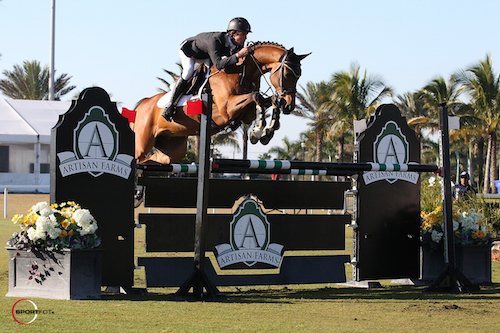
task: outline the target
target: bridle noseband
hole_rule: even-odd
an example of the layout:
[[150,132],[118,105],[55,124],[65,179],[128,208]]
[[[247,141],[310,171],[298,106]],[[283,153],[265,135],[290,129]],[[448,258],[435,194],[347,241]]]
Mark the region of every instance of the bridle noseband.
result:
[[[273,93],[272,99],[274,104],[280,108],[284,102],[283,97],[288,94],[294,93],[298,92],[297,91],[296,87],[291,87],[285,88],[283,85],[285,75],[283,70],[286,68],[292,73],[297,80],[298,80],[301,74],[300,71],[300,67],[297,67],[297,63],[292,61],[288,60],[288,53],[286,49],[278,67],[270,73],[270,76],[281,70],[280,74],[279,83],[279,87],[275,92],[273,87],[267,80],[262,69],[262,66],[254,56],[252,50],[249,54],[252,59],[260,72],[261,76],[263,76],[270,89]],[[295,65],[295,69],[291,67]]]

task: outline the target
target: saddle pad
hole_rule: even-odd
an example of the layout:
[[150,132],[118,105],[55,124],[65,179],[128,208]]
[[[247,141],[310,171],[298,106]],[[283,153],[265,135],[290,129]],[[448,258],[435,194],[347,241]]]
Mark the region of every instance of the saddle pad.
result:
[[[157,107],[161,108],[165,108],[167,103],[168,102],[170,97],[171,91],[169,91],[169,92],[162,96],[157,102]],[[183,96],[182,96],[176,106],[178,107],[185,106],[188,100],[189,100],[194,96],[192,95],[185,95]]]

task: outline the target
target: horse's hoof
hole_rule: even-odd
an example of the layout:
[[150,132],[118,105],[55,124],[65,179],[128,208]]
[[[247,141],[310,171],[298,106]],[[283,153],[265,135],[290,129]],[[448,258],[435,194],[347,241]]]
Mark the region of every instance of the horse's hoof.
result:
[[273,127],[274,130],[279,130],[280,128],[280,122],[278,121],[276,121]]
[[273,137],[274,135],[274,131],[266,131],[266,134],[260,138],[260,143],[264,145],[267,145]]
[[259,142],[259,138],[255,137],[257,136],[250,135],[250,140],[251,144],[257,144],[255,143]]
[[136,208],[140,206],[144,200],[144,188],[136,190],[136,191],[134,195],[134,208]]

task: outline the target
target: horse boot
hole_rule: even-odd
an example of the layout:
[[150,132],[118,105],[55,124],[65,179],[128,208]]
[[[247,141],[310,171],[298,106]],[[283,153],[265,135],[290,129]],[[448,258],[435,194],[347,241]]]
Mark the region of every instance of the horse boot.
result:
[[184,94],[186,90],[189,86],[188,81],[181,78],[179,78],[179,79],[175,84],[172,90],[173,90],[171,94],[169,102],[165,108],[165,109],[162,114],[162,115],[167,121],[171,121],[176,112],[176,106],[180,99]]

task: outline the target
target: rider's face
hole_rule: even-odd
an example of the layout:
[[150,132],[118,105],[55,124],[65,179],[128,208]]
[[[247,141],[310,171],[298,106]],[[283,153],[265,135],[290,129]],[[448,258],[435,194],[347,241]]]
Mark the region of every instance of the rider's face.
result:
[[233,35],[232,34],[233,39],[237,45],[242,46],[244,46],[244,44],[247,38],[248,33],[246,32],[235,31]]

